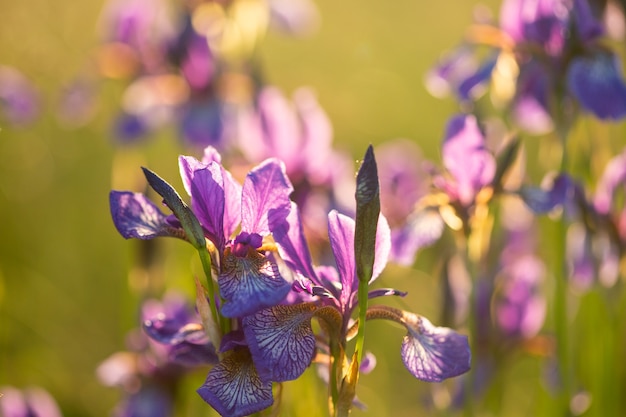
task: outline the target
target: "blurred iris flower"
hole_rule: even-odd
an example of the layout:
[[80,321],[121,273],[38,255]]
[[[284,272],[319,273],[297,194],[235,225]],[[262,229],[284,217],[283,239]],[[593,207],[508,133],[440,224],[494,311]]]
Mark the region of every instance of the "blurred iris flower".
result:
[[[626,86],[618,57],[602,41],[606,30],[594,14],[587,0],[504,0],[501,8],[499,26],[481,22],[470,29],[467,43],[442,61],[429,75],[426,82],[433,94],[448,90],[454,91],[462,102],[471,102],[483,91],[486,84],[491,80],[493,101],[508,104],[514,121],[528,132],[539,134],[547,132],[554,128],[555,118],[562,119],[561,112],[570,108],[572,103],[576,103],[584,110],[603,120],[619,120],[626,116]],[[477,64],[476,50],[481,44],[491,50],[483,64]],[[463,70],[465,60],[472,62],[475,70]]]

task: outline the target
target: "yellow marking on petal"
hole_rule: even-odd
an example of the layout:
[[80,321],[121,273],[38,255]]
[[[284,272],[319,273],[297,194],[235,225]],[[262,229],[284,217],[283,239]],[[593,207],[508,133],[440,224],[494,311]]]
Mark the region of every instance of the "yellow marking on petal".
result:
[[463,221],[456,213],[454,209],[451,205],[445,205],[439,207],[440,214],[444,221],[451,229],[456,231],[460,230],[463,226]]

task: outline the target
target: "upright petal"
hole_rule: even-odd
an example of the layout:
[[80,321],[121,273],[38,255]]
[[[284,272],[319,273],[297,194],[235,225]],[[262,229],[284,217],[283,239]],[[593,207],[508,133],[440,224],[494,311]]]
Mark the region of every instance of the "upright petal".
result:
[[209,372],[206,381],[197,391],[199,395],[221,415],[225,417],[241,417],[256,413],[272,405],[273,401],[271,382],[264,382],[259,378],[250,354],[247,349],[237,349],[227,356]]
[[575,58],[571,63],[567,71],[567,86],[585,110],[604,120],[617,120],[626,117],[626,87],[619,62],[616,56],[607,52],[599,50],[588,55]]
[[133,238],[137,238],[143,240],[148,240],[160,236],[174,236],[183,238],[184,234],[182,230],[173,228],[167,223],[165,215],[143,194],[130,192],[111,191],[109,197],[111,213],[115,226],[120,234],[126,239]]
[[242,218],[241,223],[243,231],[258,233],[262,235],[271,233],[270,225],[277,225],[285,221],[290,211],[291,205],[289,198],[293,188],[285,172],[284,164],[276,159],[268,159],[253,169],[247,176],[244,182],[242,193]]
[[277,226],[270,226],[273,231],[273,236],[278,245],[279,252],[281,256],[293,270],[312,280],[318,284],[312,262],[311,257],[303,231],[303,228],[298,208],[296,204],[292,202],[289,214],[284,222]]
[[190,187],[192,198],[191,205],[194,213],[198,218],[200,222],[209,234],[215,245],[222,250],[226,241],[226,237],[224,234],[224,224],[225,198],[224,183],[221,166],[216,163],[210,163],[206,168],[194,171]]
[[354,255],[354,242],[355,224],[352,219],[333,210],[328,215],[329,238],[331,247],[335,258],[342,288],[341,293],[341,305],[347,308],[350,297],[356,288],[356,269]]
[[448,124],[442,148],[443,161],[446,168],[456,181],[458,189],[458,198],[462,204],[470,204],[479,190],[493,179],[496,167],[494,156],[485,148],[485,138],[478,125],[476,118],[471,115],[458,115],[451,119]]
[[404,312],[403,320],[408,332],[403,341],[401,350],[402,360],[409,371],[418,379],[429,382],[439,382],[445,379],[461,375],[469,370],[471,356],[467,336],[459,334],[449,328],[435,326],[425,318],[411,313]]
[[293,305],[280,305],[261,310],[252,315],[246,316],[243,320],[243,328],[259,375],[261,380],[279,382],[297,379],[310,364],[315,352],[315,337],[311,325],[311,319],[317,307],[311,303],[301,303]]

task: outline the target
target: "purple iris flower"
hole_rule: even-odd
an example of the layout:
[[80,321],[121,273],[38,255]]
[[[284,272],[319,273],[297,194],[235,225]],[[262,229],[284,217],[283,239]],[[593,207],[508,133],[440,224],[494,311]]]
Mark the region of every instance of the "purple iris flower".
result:
[[200,317],[180,294],[169,293],[164,296],[163,301],[147,300],[142,304],[142,331],[133,332],[129,337],[129,351],[115,353],[105,360],[97,369],[98,378],[106,385],[120,387],[125,394],[123,401],[116,407],[115,416],[120,417],[169,417],[173,411],[173,404],[176,387],[186,373],[199,367],[217,363],[219,358],[200,323]]
[[37,387],[32,387],[22,390],[9,386],[2,386],[0,389],[2,396],[0,399],[0,415],[4,417],[61,417],[62,414],[55,400],[48,392],[41,388]]
[[481,130],[475,117],[470,115],[460,115],[452,118],[448,123],[442,147],[442,155],[444,166],[452,178],[443,182],[443,187],[452,200],[457,200],[462,206],[467,206],[473,203],[479,191],[491,183],[494,178],[496,167],[495,159],[486,147],[485,137]]
[[25,125],[34,121],[39,114],[39,95],[32,83],[19,71],[11,67],[0,65],[0,113],[4,119],[10,123],[18,126]]
[[[191,208],[204,230],[206,236],[217,249],[214,261],[219,266],[218,281],[222,298],[222,314],[228,317],[240,317],[279,303],[289,292],[292,284],[282,277],[276,264],[262,249],[263,237],[271,234],[273,229],[285,222],[290,209],[289,196],[293,189],[285,173],[284,165],[276,159],[269,159],[252,169],[246,177],[242,187],[220,163],[221,158],[215,149],[208,147],[203,162],[188,156],[180,156],[180,170],[184,186],[191,197]],[[184,233],[178,223],[169,219],[152,203],[141,194],[126,192],[112,191],[110,195],[111,213],[118,231],[126,238],[150,239],[160,236],[183,237]],[[241,231],[231,241],[231,237],[240,225]]]
[[[326,266],[314,267],[303,234],[297,208],[294,204],[283,230],[279,229],[274,230],[274,237],[279,246],[280,255],[297,275],[294,286],[303,293],[302,301],[263,309],[243,319],[243,328],[255,363],[262,380],[281,381],[294,379],[303,373],[315,354],[316,340],[311,324],[312,317],[322,320],[343,344],[354,335],[350,319],[357,302],[358,281],[354,255],[354,242],[355,224],[352,219],[334,211],[328,215],[330,245],[335,258],[336,267]],[[406,367],[415,377],[427,381],[438,381],[461,374],[469,369],[469,350],[466,337],[455,333],[451,329],[435,327],[426,318],[381,305],[368,308],[369,319],[387,318],[403,325],[408,331],[402,344],[401,355]],[[372,281],[378,277],[387,262],[390,250],[390,232],[386,221],[382,215],[379,219]],[[387,295],[405,295],[400,291],[388,289],[376,289],[369,292],[369,298]]]

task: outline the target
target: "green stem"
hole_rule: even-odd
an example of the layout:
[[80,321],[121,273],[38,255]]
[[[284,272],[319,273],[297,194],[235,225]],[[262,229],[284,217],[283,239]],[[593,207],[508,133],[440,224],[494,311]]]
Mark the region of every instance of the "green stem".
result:
[[[211,261],[210,256],[206,248],[199,248],[198,251],[203,268],[206,278],[210,309],[211,309],[212,321],[219,330],[220,336],[225,334],[226,323],[221,318],[217,311],[216,302],[216,293],[212,275]],[[215,340],[214,343],[217,349],[219,349],[220,340]]]
[[339,388],[338,383],[341,379],[341,373],[343,358],[341,358],[341,350],[337,341],[331,338],[330,343],[330,351],[332,359],[330,367],[329,380],[329,384],[330,394],[333,406],[333,414],[337,413],[338,402],[339,398]]

